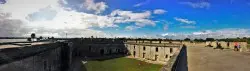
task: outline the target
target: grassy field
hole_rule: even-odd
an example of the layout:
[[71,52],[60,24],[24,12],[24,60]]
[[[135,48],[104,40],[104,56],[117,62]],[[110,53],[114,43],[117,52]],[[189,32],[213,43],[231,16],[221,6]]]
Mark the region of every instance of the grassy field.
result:
[[143,62],[138,60],[127,58],[115,58],[117,59],[113,59],[102,61],[88,61],[88,63],[86,65],[87,71],[160,71],[160,67],[161,69],[162,65],[151,64]]

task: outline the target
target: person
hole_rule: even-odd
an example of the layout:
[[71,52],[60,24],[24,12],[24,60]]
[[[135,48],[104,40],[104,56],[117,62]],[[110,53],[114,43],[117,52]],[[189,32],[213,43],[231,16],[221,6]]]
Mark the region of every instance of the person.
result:
[[238,42],[234,42],[234,51],[238,51]]
[[242,52],[241,51],[241,49],[239,44],[237,45],[238,51]]

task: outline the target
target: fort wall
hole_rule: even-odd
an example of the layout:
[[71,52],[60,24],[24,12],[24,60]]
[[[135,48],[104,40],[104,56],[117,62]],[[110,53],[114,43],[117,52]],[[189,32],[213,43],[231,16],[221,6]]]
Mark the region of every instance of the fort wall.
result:
[[0,71],[66,71],[69,66],[68,66],[71,62],[72,55],[69,55],[73,53],[69,50],[71,50],[67,45],[63,45],[60,43],[49,43],[51,44],[38,45],[23,47],[15,48],[11,48],[1,49],[0,53],[1,55],[1,59]]
[[160,43],[163,41],[159,41],[141,40],[128,40],[110,39],[97,39],[93,38],[91,39],[77,39],[73,41],[74,45],[72,45],[76,48],[77,52],[77,55],[84,57],[86,56],[89,58],[94,58],[98,57],[101,58],[106,56],[110,56],[121,55],[126,56],[130,58],[133,58],[148,62],[159,64],[166,64],[166,63],[171,57],[182,45],[183,44],[171,43]]
[[[106,56],[115,56],[120,55],[140,60],[151,63],[160,64],[168,64],[169,60],[171,60],[174,56],[178,55],[176,53],[180,52],[180,51],[184,45],[188,48],[189,47],[205,47],[209,45],[210,45],[214,48],[219,46],[219,45],[223,48],[233,49],[234,47],[234,42],[226,42],[222,41],[216,42],[217,41],[209,42],[199,42],[181,41],[177,41],[155,40],[144,40],[140,39],[140,40],[135,39],[131,40],[127,39],[128,40],[117,39],[95,38],[81,38],[77,39],[70,39],[70,43],[62,43],[62,42],[39,45],[34,45],[16,48],[9,48],[1,49],[0,54],[0,71],[55,71],[67,71],[67,70],[71,64],[74,57],[72,56],[76,56],[92,58],[102,58]],[[248,43],[244,42],[238,42],[242,48],[246,48]]]

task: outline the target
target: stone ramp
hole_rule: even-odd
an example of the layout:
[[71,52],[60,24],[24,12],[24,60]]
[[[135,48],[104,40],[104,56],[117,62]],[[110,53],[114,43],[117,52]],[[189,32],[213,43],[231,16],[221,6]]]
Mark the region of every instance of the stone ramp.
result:
[[250,53],[242,52],[236,52],[232,50],[228,49],[221,50],[219,49],[215,49],[207,47],[187,47],[188,66],[188,71],[250,71]]

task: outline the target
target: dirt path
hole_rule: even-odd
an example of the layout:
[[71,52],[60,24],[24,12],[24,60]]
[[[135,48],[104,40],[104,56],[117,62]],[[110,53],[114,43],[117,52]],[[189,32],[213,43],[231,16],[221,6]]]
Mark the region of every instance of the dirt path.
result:
[[188,71],[250,71],[250,53],[236,52],[228,49],[226,50],[221,50],[217,49],[215,50],[211,48],[205,47],[187,47],[188,66]]

